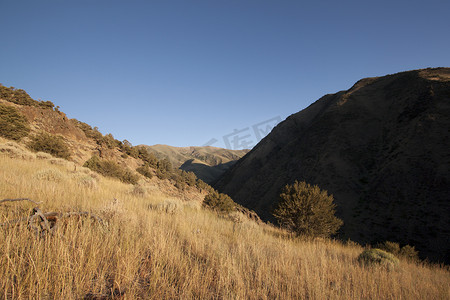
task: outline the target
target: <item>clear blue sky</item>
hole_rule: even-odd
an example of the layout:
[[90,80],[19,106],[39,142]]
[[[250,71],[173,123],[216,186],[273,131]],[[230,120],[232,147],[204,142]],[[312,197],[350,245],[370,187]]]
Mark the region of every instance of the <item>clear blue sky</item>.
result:
[[285,118],[309,105],[323,95],[346,89],[361,78],[426,67],[450,66],[450,1],[363,1],[207,0],[115,1],[109,0],[35,1],[0,0],[0,26],[2,33],[0,48],[0,83],[27,90],[33,98],[52,101],[71,118],[76,118],[100,129],[104,133],[111,133],[119,140],[128,139],[133,145],[158,143],[178,146],[203,145],[213,138],[219,140],[213,146],[224,146],[223,136],[248,127],[251,135],[251,126],[276,117]]

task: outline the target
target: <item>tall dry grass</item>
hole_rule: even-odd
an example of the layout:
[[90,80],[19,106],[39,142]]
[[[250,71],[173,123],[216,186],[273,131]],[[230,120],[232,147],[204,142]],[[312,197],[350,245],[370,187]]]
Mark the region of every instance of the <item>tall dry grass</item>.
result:
[[[170,213],[157,207],[173,206],[177,199],[168,199],[162,194],[133,192],[133,186],[93,174],[81,168],[75,171],[71,165],[51,164],[49,160],[25,160],[0,154],[0,199],[26,197],[43,202],[40,206],[43,211],[89,211],[103,218],[106,224],[87,219],[69,219],[51,236],[37,238],[26,226],[0,227],[0,295],[6,299],[94,299],[109,298],[140,299],[408,299],[450,299],[450,272],[438,266],[416,265],[402,260],[398,269],[389,271],[381,267],[362,266],[356,261],[363,248],[328,240],[304,241],[290,239],[276,229],[244,220],[236,223],[219,217],[192,204],[176,203],[177,209]],[[0,223],[26,215],[33,205],[25,202],[0,204]],[[97,183],[93,186],[79,182],[89,180],[87,176]]]

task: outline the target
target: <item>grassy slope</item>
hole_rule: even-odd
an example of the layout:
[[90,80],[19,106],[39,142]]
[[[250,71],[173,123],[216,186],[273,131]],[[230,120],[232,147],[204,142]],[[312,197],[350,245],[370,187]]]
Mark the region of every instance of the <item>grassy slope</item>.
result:
[[[28,197],[43,202],[40,207],[44,212],[81,210],[93,212],[105,219],[109,225],[103,226],[95,222],[71,220],[59,228],[55,236],[38,239],[24,226],[8,228],[0,227],[0,298],[34,298],[79,299],[85,297],[123,295],[125,299],[159,299],[163,298],[288,299],[449,299],[450,273],[442,268],[418,265],[402,262],[399,270],[389,272],[381,268],[362,267],[355,260],[362,249],[358,246],[346,246],[334,241],[320,240],[312,242],[289,240],[280,232],[272,228],[247,221],[236,223],[218,217],[189,202],[176,202],[156,193],[133,193],[133,186],[98,176],[94,185],[85,185],[83,179],[97,177],[79,166],[76,171],[71,164],[51,164],[51,160],[12,158],[0,152],[0,198]],[[0,204],[0,222],[24,216],[31,203],[16,203]],[[170,201],[178,204],[179,210],[172,215],[149,208]],[[58,174],[47,180],[38,177],[43,174]]]

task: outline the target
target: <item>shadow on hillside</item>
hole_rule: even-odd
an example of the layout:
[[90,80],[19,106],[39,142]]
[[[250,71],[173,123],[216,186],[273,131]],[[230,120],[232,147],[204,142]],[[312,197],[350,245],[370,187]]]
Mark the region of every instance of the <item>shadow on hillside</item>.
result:
[[227,170],[233,165],[237,162],[236,160],[214,166],[209,166],[205,164],[195,163],[193,159],[187,161],[182,165],[180,167],[181,170],[193,172],[198,178],[207,183],[210,184],[214,182]]

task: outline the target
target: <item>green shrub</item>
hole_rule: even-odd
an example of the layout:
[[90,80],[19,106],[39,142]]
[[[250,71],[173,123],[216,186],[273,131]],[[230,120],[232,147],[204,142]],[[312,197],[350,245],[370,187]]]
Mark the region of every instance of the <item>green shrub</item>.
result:
[[161,169],[156,169],[156,175],[159,179],[163,180],[169,178],[169,174],[166,172],[159,170]]
[[400,245],[397,243],[389,241],[385,241],[384,243],[378,243],[375,247],[377,248],[393,254],[397,257],[400,251]]
[[213,188],[209,185],[203,181],[199,179],[197,179],[196,183],[196,187],[201,191],[205,190],[206,191],[210,192]]
[[134,173],[130,170],[126,168],[127,169],[123,169],[123,173],[121,177],[119,177],[120,180],[125,183],[136,184],[138,183],[139,179],[138,175]]
[[54,109],[54,104],[50,101],[37,101],[31,98],[27,92],[22,89],[17,89],[13,87],[7,87],[0,84],[0,98],[15,104],[29,106],[40,107],[46,109]]
[[135,174],[125,167],[122,167],[113,161],[107,160],[101,160],[98,156],[94,155],[89,160],[85,162],[83,166],[88,168],[104,176],[115,178],[117,178],[125,183],[136,184],[139,179],[139,175]]
[[162,171],[169,173],[171,173],[173,169],[171,162],[167,159],[165,158],[157,162],[157,168]]
[[10,139],[15,140],[19,140],[24,137],[27,136],[30,130],[27,119],[21,114],[13,107],[0,104],[0,136]]
[[120,147],[121,151],[126,154],[134,158],[139,158],[140,154],[139,150],[137,147],[133,147],[131,143],[127,140],[125,140],[121,142]]
[[144,146],[136,146],[135,148],[137,149],[139,154],[139,158],[141,159],[151,167],[154,168],[158,167],[157,166],[158,160],[154,154],[149,152]]
[[147,191],[146,188],[140,185],[133,185],[133,186],[130,192],[132,194],[139,197],[145,197],[147,195]]
[[197,179],[196,175],[192,172],[188,171],[189,172],[183,171],[181,171],[181,176],[183,180],[187,185],[191,186],[195,186],[196,184]]
[[58,182],[62,181],[65,177],[65,176],[61,171],[54,169],[43,169],[45,170],[41,170],[35,173],[34,177],[37,179],[42,180],[54,182]]
[[174,186],[178,189],[184,191],[186,188],[186,183],[182,181],[176,181]]
[[145,165],[140,167],[139,167],[135,170],[139,173],[146,177],[151,179],[153,176],[153,174],[149,166]]
[[399,253],[399,256],[406,259],[407,260],[413,262],[417,262],[420,260],[419,257],[419,252],[415,250],[415,248],[414,246],[406,245],[402,247]]
[[46,109],[52,109],[53,111],[54,105],[51,101],[50,101],[42,101],[38,103],[39,107]]
[[393,269],[399,265],[399,260],[391,253],[389,253],[380,249],[365,249],[358,257],[358,261],[363,264],[366,265],[373,265],[377,264],[385,267],[389,270]]
[[335,216],[335,205],[333,202],[333,196],[328,195],[326,191],[322,191],[318,186],[312,186],[304,182],[295,181],[293,185],[286,185],[280,195],[278,205],[273,214],[281,226],[299,235],[310,236],[328,237],[336,233],[343,223],[342,221]]
[[82,187],[92,189],[97,189],[98,187],[98,180],[90,175],[88,174],[80,173],[76,173],[74,174],[73,174],[72,178],[76,180],[79,186]]
[[91,138],[95,140],[99,144],[102,138],[104,136],[99,132],[97,127],[93,128],[88,124],[77,120],[78,119],[71,119],[70,121],[77,127],[81,129],[85,134],[87,138]]
[[[178,189],[182,189],[183,190],[188,186],[195,186],[196,184],[197,179],[196,175],[192,172],[187,172],[183,170],[178,169],[174,169],[168,173],[163,173],[165,172],[160,170],[159,174],[165,175],[163,174],[165,174],[170,177],[171,180],[175,181],[175,185]],[[168,172],[170,171],[165,171]]]
[[183,209],[182,205],[177,201],[172,199],[168,199],[166,200],[155,205],[156,204],[150,204],[148,207],[149,209],[170,214],[174,214]]
[[203,201],[203,206],[222,213],[228,213],[234,210],[236,206],[236,203],[227,195],[213,190],[207,195],[205,197]]
[[402,247],[400,247],[399,243],[397,243],[389,241],[385,241],[384,243],[380,243],[376,245],[376,247],[392,254],[400,258],[403,258],[409,261],[415,262],[419,261],[418,251],[416,251],[414,246],[406,245]]
[[42,132],[37,135],[32,137],[30,143],[28,144],[29,148],[37,152],[41,151],[42,152],[48,153],[56,157],[64,158],[65,159],[70,159],[71,153],[69,148],[62,137],[49,134],[50,133]]
[[6,87],[0,84],[0,97],[10,102],[21,105],[34,106],[38,106],[39,102],[32,99],[24,90],[20,89],[16,89],[13,87]]
[[173,177],[173,169],[172,165],[168,159],[165,158],[157,162],[156,167],[156,174],[159,179],[167,179]]
[[116,147],[120,147],[122,143],[114,138],[114,136],[110,133],[101,138],[99,142],[99,144],[105,146],[110,149],[112,149]]

